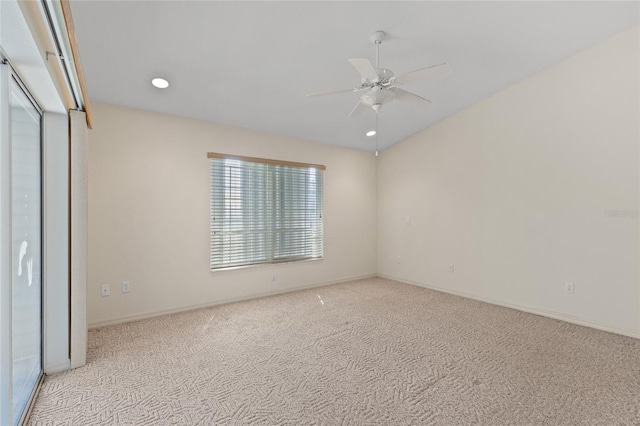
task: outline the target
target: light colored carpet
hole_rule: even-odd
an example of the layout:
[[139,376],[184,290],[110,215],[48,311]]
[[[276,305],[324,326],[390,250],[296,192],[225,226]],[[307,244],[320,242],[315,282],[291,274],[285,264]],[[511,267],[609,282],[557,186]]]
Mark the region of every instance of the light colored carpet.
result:
[[89,336],[88,366],[46,379],[30,417],[30,424],[120,424],[133,425],[156,424],[206,425],[213,424],[323,424],[332,425],[361,424],[492,424],[640,425],[640,340],[620,336],[383,279],[368,279],[92,330]]

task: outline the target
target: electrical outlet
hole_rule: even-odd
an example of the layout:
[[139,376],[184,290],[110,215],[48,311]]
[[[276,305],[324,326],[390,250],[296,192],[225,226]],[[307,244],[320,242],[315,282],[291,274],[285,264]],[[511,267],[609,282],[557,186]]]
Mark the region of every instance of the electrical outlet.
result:
[[110,294],[110,288],[109,284],[103,284],[101,288],[101,296],[104,297],[109,296]]
[[271,279],[273,281],[277,281],[277,275],[274,273],[273,272]]
[[130,281],[123,281],[122,284],[122,293],[126,293],[130,292]]
[[396,256],[396,264],[401,264],[402,262],[401,256]]
[[455,265],[453,264],[449,264],[448,267],[448,272],[453,273],[455,270]]
[[572,282],[565,282],[565,292],[568,293],[573,294],[575,289],[574,283]]

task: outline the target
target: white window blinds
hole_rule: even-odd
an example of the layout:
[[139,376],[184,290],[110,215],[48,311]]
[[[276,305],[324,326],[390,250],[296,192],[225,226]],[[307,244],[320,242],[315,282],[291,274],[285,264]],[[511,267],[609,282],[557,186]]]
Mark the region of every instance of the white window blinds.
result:
[[209,153],[211,171],[210,218],[210,269],[216,269],[264,263],[273,263],[322,258],[323,253],[323,166],[284,162],[243,157],[232,157],[220,154]]

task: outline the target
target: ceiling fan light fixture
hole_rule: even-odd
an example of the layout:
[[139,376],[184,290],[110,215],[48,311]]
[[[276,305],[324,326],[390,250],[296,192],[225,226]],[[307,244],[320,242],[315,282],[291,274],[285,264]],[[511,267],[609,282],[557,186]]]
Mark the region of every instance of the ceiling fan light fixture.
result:
[[366,131],[366,136],[370,137],[376,135],[376,131],[375,130],[371,130],[367,132]]
[[157,77],[152,79],[151,82],[153,86],[160,89],[164,89],[168,87],[169,86],[169,82],[166,79]]

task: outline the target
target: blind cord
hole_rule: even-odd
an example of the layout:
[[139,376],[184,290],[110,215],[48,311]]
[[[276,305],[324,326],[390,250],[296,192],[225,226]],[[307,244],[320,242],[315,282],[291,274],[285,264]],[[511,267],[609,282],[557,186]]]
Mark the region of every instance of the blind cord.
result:
[[378,111],[376,111],[376,124],[375,128],[376,134],[376,145],[375,156],[378,157]]

